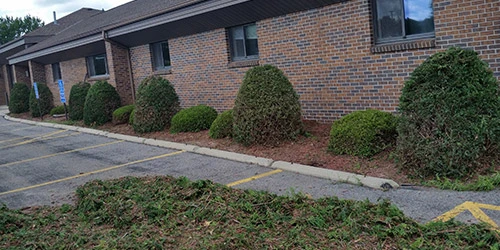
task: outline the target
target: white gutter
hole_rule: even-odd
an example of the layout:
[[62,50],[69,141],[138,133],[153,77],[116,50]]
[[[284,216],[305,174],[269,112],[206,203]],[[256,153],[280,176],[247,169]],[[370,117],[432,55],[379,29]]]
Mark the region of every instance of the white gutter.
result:
[[8,45],[3,48],[0,48],[0,54],[4,53],[8,51],[16,48],[17,47],[21,46],[25,44],[25,42],[24,38],[18,41]]
[[110,38],[115,37],[133,32],[142,30],[164,24],[184,19],[209,12],[224,8],[243,3],[251,1],[252,0],[218,0],[216,1],[210,1],[199,3],[191,7],[181,9],[164,14],[159,16],[150,18],[126,25],[116,28],[110,30],[106,32]]
[[31,59],[40,57],[59,52],[70,49],[89,44],[103,40],[101,34],[97,34],[90,36],[77,40],[47,48],[39,51],[17,57],[12,57],[8,58],[9,62],[11,65],[30,60]]

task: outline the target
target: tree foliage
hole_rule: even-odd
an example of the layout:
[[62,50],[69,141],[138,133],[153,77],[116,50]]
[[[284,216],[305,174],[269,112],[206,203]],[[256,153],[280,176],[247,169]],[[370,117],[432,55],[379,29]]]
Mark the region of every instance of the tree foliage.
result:
[[11,16],[0,17],[0,44],[6,43],[20,37],[27,33],[32,31],[42,26],[44,26],[44,22],[39,18],[28,15],[22,18],[18,17],[9,17]]

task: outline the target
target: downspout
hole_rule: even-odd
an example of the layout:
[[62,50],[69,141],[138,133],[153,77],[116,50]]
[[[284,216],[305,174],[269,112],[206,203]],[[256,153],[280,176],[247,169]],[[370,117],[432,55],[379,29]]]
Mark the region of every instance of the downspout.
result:
[[108,35],[106,31],[102,31],[102,37],[104,41],[116,45],[125,49],[127,54],[126,59],[127,57],[127,62],[129,69],[129,79],[131,87],[132,93],[132,99],[133,103],[135,103],[136,97],[136,93],[135,86],[133,78],[132,66],[131,59],[130,51],[128,47],[120,43],[115,41],[108,38]]

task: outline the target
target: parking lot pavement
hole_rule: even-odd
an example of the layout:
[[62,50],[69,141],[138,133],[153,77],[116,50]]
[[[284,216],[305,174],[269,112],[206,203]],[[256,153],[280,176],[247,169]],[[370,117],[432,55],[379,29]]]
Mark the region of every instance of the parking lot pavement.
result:
[[11,208],[19,208],[44,205],[57,205],[74,202],[74,193],[77,187],[93,179],[109,179],[127,176],[170,175],[176,177],[185,176],[192,180],[207,179],[236,188],[262,190],[278,194],[285,195],[301,192],[316,198],[335,196],[345,199],[379,201],[386,198],[400,208],[404,213],[420,222],[427,222],[436,218],[446,219],[455,218],[462,221],[472,223],[483,221],[484,215],[488,218],[486,222],[497,228],[500,221],[500,193],[498,189],[490,192],[456,192],[417,187],[405,187],[384,192],[385,191],[333,181],[327,179],[275,169],[178,150],[147,145],[69,130],[24,124],[10,121],[0,118],[0,203],[4,203]]

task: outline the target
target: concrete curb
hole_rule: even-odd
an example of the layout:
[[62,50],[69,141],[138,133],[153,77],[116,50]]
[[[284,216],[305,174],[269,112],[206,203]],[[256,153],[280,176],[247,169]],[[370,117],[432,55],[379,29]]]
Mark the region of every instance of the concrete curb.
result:
[[344,182],[357,185],[361,185],[372,188],[377,189],[383,190],[387,190],[400,187],[397,183],[391,180],[387,179],[380,178],[361,175],[340,171],[333,170],[314,167],[306,165],[298,164],[291,163],[282,161],[275,161],[271,167],[301,174],[322,178],[329,179],[335,181]]
[[398,184],[392,180],[355,174],[351,173],[315,167],[311,166],[280,161],[232,152],[186,144],[160,140],[143,138],[139,137],[113,133],[99,130],[66,125],[32,121],[14,118],[4,114],[4,118],[8,120],[39,126],[50,127],[86,133],[96,135],[105,136],[109,138],[131,142],[185,151],[224,159],[273,168],[310,176],[358,185],[362,185],[368,187],[381,190],[386,190],[398,188]]

